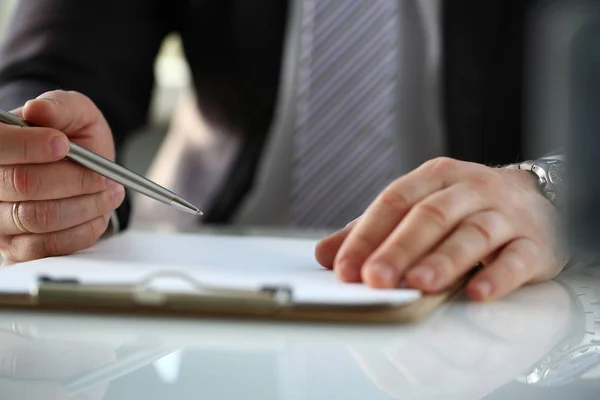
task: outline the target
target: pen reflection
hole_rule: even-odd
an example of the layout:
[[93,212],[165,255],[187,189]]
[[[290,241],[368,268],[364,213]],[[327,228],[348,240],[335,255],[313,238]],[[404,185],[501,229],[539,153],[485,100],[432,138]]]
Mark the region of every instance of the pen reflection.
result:
[[35,339],[27,337],[17,331],[1,328],[0,333],[0,391],[2,398],[18,400],[57,399],[72,399],[83,398],[91,400],[103,399],[108,386],[101,385],[91,388],[79,397],[71,397],[65,383],[82,375],[98,369],[116,360],[115,349],[110,345],[95,343],[84,343],[65,340]]

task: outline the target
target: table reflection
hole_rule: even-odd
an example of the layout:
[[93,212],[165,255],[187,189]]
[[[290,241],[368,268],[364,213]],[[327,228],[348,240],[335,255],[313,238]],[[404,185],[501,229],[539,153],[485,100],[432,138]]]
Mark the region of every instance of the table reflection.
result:
[[[67,383],[83,374],[89,373],[110,364],[117,359],[114,346],[96,342],[84,343],[69,340],[32,338],[19,334],[18,330],[0,329],[0,391],[2,398],[14,400],[46,399],[65,399],[72,398]],[[86,392],[86,399],[94,400],[104,398],[109,383],[95,385]]]
[[297,399],[391,399],[456,399],[509,398],[492,396],[500,388],[518,388],[558,386],[594,375],[599,361],[596,344],[600,280],[592,274],[562,274],[558,280],[527,287],[502,300],[486,304],[478,304],[460,299],[445,306],[429,318],[416,324],[395,326],[362,326],[343,324],[262,323],[257,321],[154,319],[6,313],[0,314],[0,391],[10,399],[69,399],[76,387],[79,398],[92,399],[236,398],[292,400]]

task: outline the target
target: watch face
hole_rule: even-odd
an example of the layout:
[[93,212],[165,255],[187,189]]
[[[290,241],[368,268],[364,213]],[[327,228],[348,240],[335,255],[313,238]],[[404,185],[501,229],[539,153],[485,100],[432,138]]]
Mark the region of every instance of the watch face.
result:
[[548,171],[548,177],[550,181],[553,185],[562,186],[564,182],[563,181],[563,177],[564,169],[562,163],[554,163],[549,166]]

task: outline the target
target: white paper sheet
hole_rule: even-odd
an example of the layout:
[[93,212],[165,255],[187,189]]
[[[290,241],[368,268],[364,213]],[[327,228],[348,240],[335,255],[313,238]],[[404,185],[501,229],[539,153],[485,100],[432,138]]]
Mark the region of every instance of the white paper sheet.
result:
[[[264,286],[285,285],[293,289],[294,302],[301,304],[403,304],[419,299],[420,291],[403,289],[385,290],[371,289],[362,284],[346,284],[339,281],[332,271],[326,270],[317,263],[314,257],[316,241],[304,239],[274,238],[265,237],[176,234],[141,232],[132,231],[102,242],[91,248],[70,256],[49,258],[10,266],[0,270],[0,292],[27,292],[35,283],[39,275],[47,275],[56,278],[73,278],[85,283],[110,283],[131,284],[139,281],[149,274],[164,271],[175,271],[182,272],[205,284],[239,288],[259,288]],[[172,291],[189,291],[191,287],[178,280],[160,279],[152,287]]]

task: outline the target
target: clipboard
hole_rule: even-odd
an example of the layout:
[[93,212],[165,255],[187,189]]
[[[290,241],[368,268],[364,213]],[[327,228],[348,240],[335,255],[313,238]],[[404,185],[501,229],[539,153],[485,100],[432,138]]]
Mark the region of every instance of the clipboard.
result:
[[[257,290],[249,290],[205,285],[184,274],[176,272],[163,272],[150,275],[136,285],[127,284],[119,285],[85,284],[73,279],[56,279],[41,275],[29,294],[0,294],[0,309],[12,309],[42,311],[55,311],[106,314],[122,314],[146,316],[254,319],[289,321],[338,322],[347,323],[405,323],[420,320],[431,314],[443,304],[456,298],[461,292],[467,277],[463,278],[446,291],[435,294],[425,294],[418,299],[403,305],[375,304],[363,305],[312,305],[294,304],[293,289],[285,286],[267,286]],[[184,293],[153,290],[149,285],[153,280],[166,277],[184,280],[196,289],[196,293]]]
[[[446,291],[435,294],[426,294],[413,290],[372,290],[361,284],[343,284],[330,272],[315,263],[313,252],[316,240],[282,238],[136,232],[129,232],[106,240],[91,248],[74,255],[30,262],[0,270],[0,309],[10,309],[171,317],[258,319],[274,321],[300,321],[356,323],[404,323],[422,319],[459,294],[470,273]],[[158,283],[164,279],[177,284],[162,286]]]

